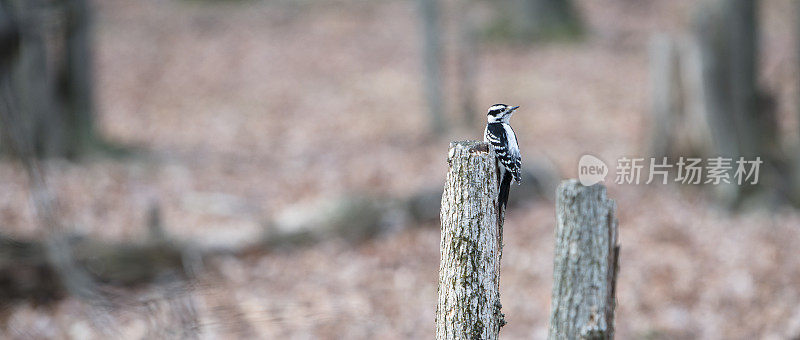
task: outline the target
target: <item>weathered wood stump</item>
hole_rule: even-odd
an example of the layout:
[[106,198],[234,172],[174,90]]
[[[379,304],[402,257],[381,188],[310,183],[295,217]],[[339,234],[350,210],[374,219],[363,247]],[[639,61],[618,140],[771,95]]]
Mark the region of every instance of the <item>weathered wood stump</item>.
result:
[[499,275],[502,240],[502,218],[498,213],[497,203],[498,185],[494,152],[489,150],[486,144],[473,141],[451,143],[448,160],[450,165],[442,198],[441,221],[441,256],[438,291],[438,303],[436,315],[436,339],[497,339],[500,328],[504,323],[500,310]]
[[600,184],[587,187],[573,179],[562,182],[557,191],[556,213],[557,217],[554,270],[554,279],[549,331],[549,339],[612,339],[614,335],[614,323],[616,275],[618,271],[618,257],[616,207],[615,202],[606,196],[606,188]]

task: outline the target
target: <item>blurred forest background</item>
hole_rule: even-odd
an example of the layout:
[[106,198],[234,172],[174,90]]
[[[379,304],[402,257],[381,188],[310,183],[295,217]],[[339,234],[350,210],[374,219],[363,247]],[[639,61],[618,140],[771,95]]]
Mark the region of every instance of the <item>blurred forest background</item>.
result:
[[438,215],[449,140],[481,139],[487,107],[499,102],[522,106],[511,121],[520,140],[526,172],[523,186],[514,187],[506,222],[501,287],[506,324],[502,338],[545,338],[553,270],[554,189],[561,178],[577,177],[577,160],[586,152],[602,158],[612,169],[621,156],[744,156],[764,159],[759,186],[609,185],[609,196],[617,201],[621,249],[616,332],[623,339],[733,338],[796,339],[800,337],[800,101],[800,5],[791,0],[617,1],[561,0],[295,0],[0,0],[0,334],[0,338],[267,338],[420,339],[433,335],[439,246]]

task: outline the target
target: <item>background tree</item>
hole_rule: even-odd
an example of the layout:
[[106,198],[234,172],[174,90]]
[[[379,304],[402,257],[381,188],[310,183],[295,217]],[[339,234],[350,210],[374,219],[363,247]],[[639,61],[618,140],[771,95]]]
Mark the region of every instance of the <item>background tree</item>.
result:
[[503,0],[496,3],[497,7],[497,14],[490,24],[488,34],[492,37],[524,41],[543,40],[563,38],[572,38],[580,35],[583,31],[583,25],[577,10],[571,0]]
[[35,156],[76,157],[85,154],[96,141],[94,129],[92,92],[90,14],[88,5],[85,0],[46,1],[42,0],[0,0],[1,5],[8,14],[3,20],[14,23],[19,31],[20,40],[14,52],[10,53],[4,77],[9,83],[14,110],[20,111],[9,117],[7,131],[14,131]]
[[791,200],[790,196],[784,188],[791,180],[790,164],[779,142],[773,97],[758,85],[759,28],[758,21],[759,1],[743,0],[710,0],[699,3],[693,17],[690,37],[676,41],[660,36],[653,40],[651,50],[652,104],[650,154],[654,156],[692,156],[704,158],[723,156],[732,159],[731,166],[736,167],[735,161],[742,157],[749,161],[759,157],[765,163],[761,164],[758,185],[739,185],[733,181],[714,186],[715,195],[724,205],[735,206],[750,198],[769,203]]
[[424,75],[424,79],[425,85],[424,89],[428,102],[431,121],[431,130],[434,132],[442,132],[445,128],[445,124],[443,116],[443,106],[441,60],[442,51],[441,40],[440,14],[438,0],[418,0],[421,20],[424,45],[423,48],[423,60],[425,68]]

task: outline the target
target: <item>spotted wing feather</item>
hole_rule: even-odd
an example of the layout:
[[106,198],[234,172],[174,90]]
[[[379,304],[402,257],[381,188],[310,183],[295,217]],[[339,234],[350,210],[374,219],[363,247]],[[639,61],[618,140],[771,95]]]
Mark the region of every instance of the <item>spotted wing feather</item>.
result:
[[484,141],[490,143],[494,149],[497,157],[504,170],[510,172],[517,183],[521,183],[521,157],[515,134],[509,124],[495,123],[489,123],[485,131]]

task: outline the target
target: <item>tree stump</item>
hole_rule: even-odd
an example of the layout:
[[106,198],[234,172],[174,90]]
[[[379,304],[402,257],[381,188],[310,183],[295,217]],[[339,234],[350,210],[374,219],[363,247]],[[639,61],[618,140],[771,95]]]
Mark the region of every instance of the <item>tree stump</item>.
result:
[[450,165],[442,198],[441,219],[441,257],[438,290],[438,303],[436,315],[436,339],[497,339],[500,327],[504,324],[503,316],[500,311],[499,278],[500,260],[502,248],[502,218],[499,214],[497,205],[498,185],[495,155],[486,144],[473,141],[451,142],[448,160]]
[[563,181],[557,190],[556,212],[557,217],[554,271],[554,280],[549,331],[549,339],[614,339],[614,320],[616,276],[618,269],[617,221],[615,215],[616,206],[614,201],[607,198],[605,186],[598,184],[587,187],[574,180]]

